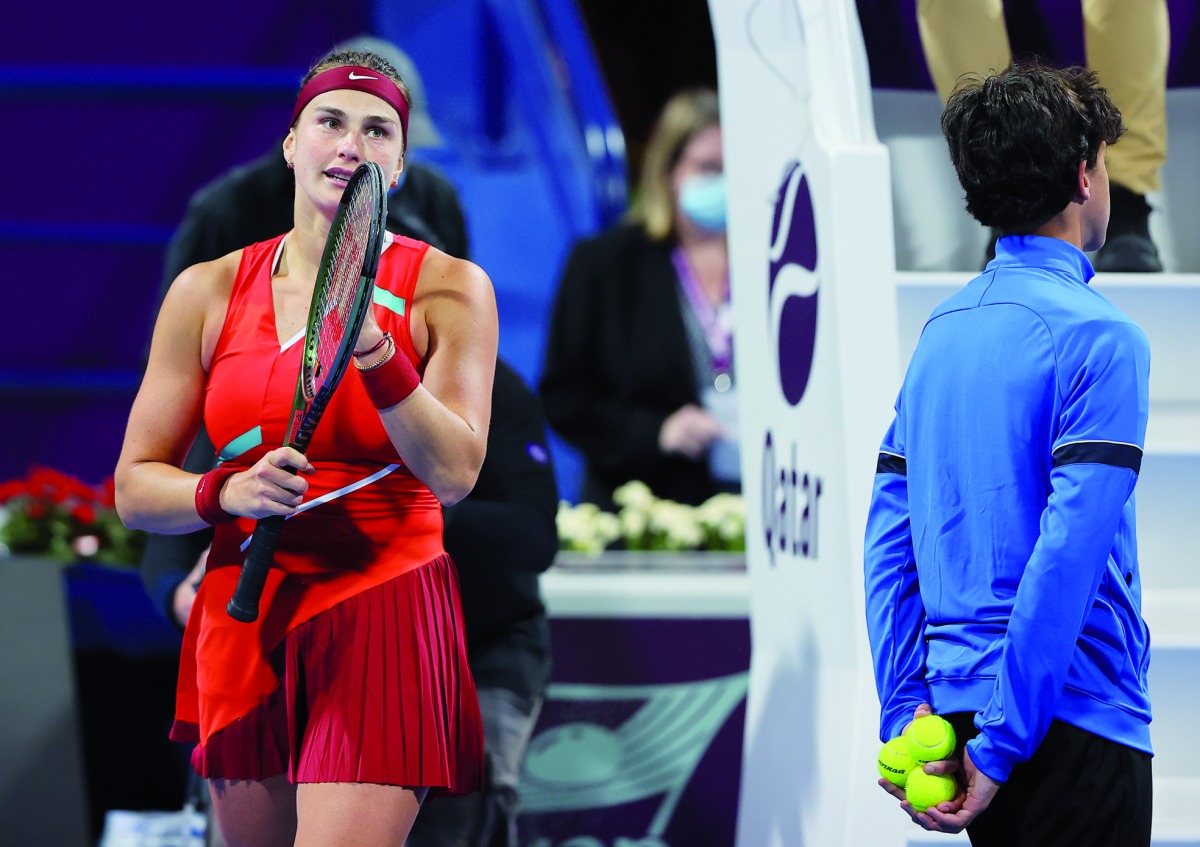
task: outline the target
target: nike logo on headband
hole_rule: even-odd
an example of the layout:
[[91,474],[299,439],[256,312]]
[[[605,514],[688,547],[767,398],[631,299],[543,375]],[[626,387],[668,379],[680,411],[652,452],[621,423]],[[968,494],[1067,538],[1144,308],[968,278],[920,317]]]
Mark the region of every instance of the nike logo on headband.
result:
[[361,75],[355,74],[353,71],[348,74],[348,79],[353,80],[369,80],[378,79],[378,77],[369,76],[367,75]]

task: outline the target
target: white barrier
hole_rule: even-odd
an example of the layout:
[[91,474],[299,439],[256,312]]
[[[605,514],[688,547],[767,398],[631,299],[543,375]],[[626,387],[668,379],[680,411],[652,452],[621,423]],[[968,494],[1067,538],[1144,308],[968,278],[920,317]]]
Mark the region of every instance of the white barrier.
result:
[[890,191],[886,150],[874,138],[866,63],[853,2],[849,0],[714,0],[710,4],[716,36],[727,178],[730,185],[730,242],[744,481],[748,512],[748,541],[753,645],[738,842],[746,847],[777,845],[900,844],[910,824],[892,799],[874,786],[878,711],[863,620],[861,561],[862,534],[877,452],[899,379]]

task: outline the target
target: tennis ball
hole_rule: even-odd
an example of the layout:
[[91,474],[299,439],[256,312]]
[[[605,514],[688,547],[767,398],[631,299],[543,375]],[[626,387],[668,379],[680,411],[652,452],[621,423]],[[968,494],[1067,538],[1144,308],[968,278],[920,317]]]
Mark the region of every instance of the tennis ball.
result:
[[923,763],[948,758],[955,751],[956,739],[953,727],[938,715],[927,715],[915,719],[904,734],[908,741],[909,754],[918,762]]
[[909,772],[922,766],[909,755],[907,739],[903,736],[899,736],[890,740],[881,747],[877,761],[878,771],[881,776],[899,787],[904,787],[908,778]]
[[952,799],[957,794],[957,785],[953,777],[945,774],[928,774],[919,766],[909,774],[905,789],[907,799],[918,812],[924,812],[930,807]]

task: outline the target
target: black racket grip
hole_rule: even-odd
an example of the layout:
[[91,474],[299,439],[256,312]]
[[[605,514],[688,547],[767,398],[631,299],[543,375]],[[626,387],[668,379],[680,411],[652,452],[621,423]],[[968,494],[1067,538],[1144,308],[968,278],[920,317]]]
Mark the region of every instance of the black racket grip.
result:
[[228,615],[237,621],[248,623],[256,620],[259,613],[259,602],[284,522],[284,516],[271,516],[258,520],[246,555],[235,591],[227,606]]

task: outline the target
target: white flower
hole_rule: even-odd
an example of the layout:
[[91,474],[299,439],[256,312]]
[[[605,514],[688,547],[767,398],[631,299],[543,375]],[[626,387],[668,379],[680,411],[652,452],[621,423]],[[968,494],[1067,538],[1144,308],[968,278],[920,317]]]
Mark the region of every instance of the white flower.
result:
[[622,485],[613,492],[613,500],[619,507],[647,511],[657,499],[646,484],[637,480],[633,480]]
[[560,545],[567,549],[581,552],[596,553],[602,552],[620,533],[617,517],[601,511],[594,503],[582,503],[574,506],[561,500],[556,518],[556,523],[560,539]]
[[619,514],[619,521],[621,533],[626,539],[635,539],[640,538],[646,533],[648,525],[648,517],[647,512],[630,508],[623,508]]
[[84,535],[78,537],[73,541],[71,546],[74,552],[78,555],[85,558],[89,558],[96,555],[99,551],[100,547],[100,542],[98,537],[94,535]]
[[671,501],[659,500],[650,508],[649,525],[652,534],[660,539],[664,548],[672,550],[680,550],[701,547],[704,540],[704,534],[696,515],[696,510],[691,507]]
[[599,511],[594,517],[592,527],[593,537],[601,550],[621,536],[619,520],[617,516],[607,512]]
[[729,550],[744,549],[745,523],[745,501],[740,495],[730,494],[718,494],[706,501],[697,508],[700,523],[704,529],[710,548]]
[[620,538],[627,550],[745,550],[745,503],[740,495],[718,494],[696,507],[656,498],[644,483],[634,481],[621,486],[614,494],[614,501],[622,505],[618,515],[602,511],[593,503],[572,504],[560,502],[557,517],[560,545],[567,550],[599,554]]

